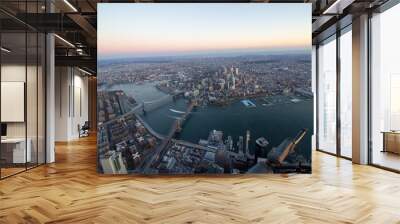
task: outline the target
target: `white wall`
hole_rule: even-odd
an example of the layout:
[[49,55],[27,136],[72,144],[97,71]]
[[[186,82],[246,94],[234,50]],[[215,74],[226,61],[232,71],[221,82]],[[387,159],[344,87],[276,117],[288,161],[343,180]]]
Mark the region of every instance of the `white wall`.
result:
[[56,67],[56,80],[55,87],[56,85],[55,98],[55,141],[68,141],[79,138],[78,125],[83,125],[85,121],[88,121],[88,78],[81,72],[75,68],[69,67]]
[[[44,163],[45,144],[44,137],[45,133],[44,128],[45,124],[44,115],[44,94],[45,90],[43,88],[44,84],[43,77],[44,75],[40,66],[38,67],[29,65],[25,67],[25,64],[2,64],[1,69],[1,82],[24,82],[26,85],[26,107],[25,102],[20,112],[25,113],[26,111],[26,120],[19,122],[7,122],[7,138],[24,138],[26,135],[29,140],[32,153],[32,161],[35,162],[37,157],[40,163]],[[8,110],[12,110],[12,108],[1,108],[2,111],[13,112]],[[23,92],[20,94],[24,94],[24,90],[19,90]],[[3,98],[8,96],[2,96]]]
[[[25,67],[25,65],[13,64],[5,64],[1,66],[1,81],[5,82],[9,81],[14,82],[14,81],[21,82],[26,82],[25,77],[26,79],[26,72],[28,72],[28,83],[29,87],[27,89],[27,106],[31,108],[35,108],[36,108],[37,104],[36,93],[36,80],[32,80],[31,74],[36,74],[36,66],[29,66]],[[7,122],[8,124],[7,133],[9,137],[25,137],[25,122]],[[36,121],[37,117],[36,113],[32,113],[32,109],[31,110],[27,109],[27,116],[29,124],[28,125],[28,129],[31,127],[36,130]],[[2,110],[7,110],[7,108],[2,108]],[[36,109],[33,110],[36,111]],[[29,132],[28,135],[29,138]]]
[[[1,68],[1,81],[16,81],[25,82],[25,75],[26,73],[25,68],[26,70],[25,64],[23,65],[14,64],[14,65],[8,64],[10,65],[2,65]],[[25,123],[23,122],[12,122],[7,124],[7,133],[8,137],[25,137]],[[1,110],[5,110],[8,108],[1,108]]]
[[69,87],[70,83],[69,68],[65,67],[56,67],[55,70],[55,141],[64,141],[68,140],[69,127],[68,123],[69,111],[69,103],[68,105],[69,97]]

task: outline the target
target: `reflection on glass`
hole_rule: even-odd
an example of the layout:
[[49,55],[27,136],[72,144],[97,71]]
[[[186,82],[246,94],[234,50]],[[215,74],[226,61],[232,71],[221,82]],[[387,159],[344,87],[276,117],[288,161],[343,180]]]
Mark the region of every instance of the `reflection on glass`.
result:
[[371,127],[372,139],[372,163],[393,169],[400,170],[400,132],[400,100],[400,64],[398,58],[398,54],[400,51],[400,33],[392,27],[397,27],[397,24],[400,19],[400,5],[396,5],[390,9],[380,14],[375,15],[372,19],[372,50],[374,53],[372,54],[371,101],[371,117],[372,123]]
[[25,40],[26,36],[25,33],[19,33],[2,33],[1,38],[1,43],[3,48],[10,49],[7,51],[1,51],[1,121],[3,125],[6,125],[6,133],[2,134],[1,147],[1,172],[2,178],[25,170],[26,161],[30,162],[30,152],[29,143],[26,142],[26,124],[24,116],[24,106],[26,83],[26,61]]
[[30,155],[30,159],[27,164],[28,169],[37,165],[37,72],[38,74],[37,65],[38,60],[37,55],[37,32],[28,32],[27,35],[27,74],[26,76],[27,80],[26,85],[27,97],[26,101],[27,107],[26,106],[27,116],[27,142],[31,152]]
[[340,70],[341,68],[340,77],[340,110],[341,132],[341,155],[347,157],[352,158],[352,35],[351,30],[341,35],[340,40]]
[[398,74],[391,74],[390,87],[390,124],[391,130],[400,130],[400,98],[399,100],[400,94],[400,73]]
[[318,51],[318,88],[319,94],[318,100],[319,114],[318,131],[319,129],[318,138],[318,145],[319,149],[332,153],[336,153],[336,42],[334,38],[332,40],[324,44],[319,46]]
[[[2,139],[0,147],[0,177],[3,178],[36,166],[45,162],[45,70],[44,68],[46,55],[45,52],[45,35],[20,23],[13,23],[13,30],[0,29],[1,35],[1,59],[0,63],[1,69],[1,105]],[[26,2],[20,1],[17,3],[14,1],[0,1],[0,7],[3,6],[15,10],[15,13],[21,16],[25,13],[45,13],[45,0],[37,0]],[[15,19],[0,12],[0,22],[9,22]]]
[[38,106],[37,104],[38,109],[37,114],[38,112],[38,135],[37,137],[38,141],[37,145],[38,149],[38,155],[37,159],[39,164],[45,163],[45,69],[44,71],[45,63],[45,56],[46,58],[45,49],[45,35],[39,32],[38,37],[38,75],[37,80],[38,84],[37,88],[38,92]]

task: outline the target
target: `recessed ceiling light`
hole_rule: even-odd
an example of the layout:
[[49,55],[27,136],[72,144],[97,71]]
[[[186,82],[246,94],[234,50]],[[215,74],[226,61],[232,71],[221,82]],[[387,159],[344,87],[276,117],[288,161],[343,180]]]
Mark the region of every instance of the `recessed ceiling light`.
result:
[[68,0],[64,0],[64,3],[68,5],[74,12],[78,12],[78,11]]
[[56,34],[53,35],[68,45],[73,48],[75,48],[75,45],[74,45],[70,42],[60,36]]
[[12,51],[4,47],[1,47],[1,51],[8,53],[9,53],[11,52]]
[[78,71],[79,70],[84,73],[90,76],[93,75],[91,73],[78,67]]
[[336,0],[325,10],[324,11],[322,14],[326,15],[329,14],[342,14],[344,9],[353,3],[356,0]]

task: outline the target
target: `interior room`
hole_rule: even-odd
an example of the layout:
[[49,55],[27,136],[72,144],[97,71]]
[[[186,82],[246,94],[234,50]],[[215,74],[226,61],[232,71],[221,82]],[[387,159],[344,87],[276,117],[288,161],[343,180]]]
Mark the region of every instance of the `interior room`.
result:
[[397,96],[399,96],[399,67],[395,61],[394,56],[398,49],[398,45],[394,43],[399,34],[391,29],[393,22],[399,20],[400,7],[398,5],[380,14],[373,14],[371,21],[372,38],[371,49],[374,53],[371,58],[372,62],[371,80],[371,121],[372,163],[381,166],[388,167],[392,169],[399,170],[400,158],[397,145],[399,137],[397,133],[400,127],[399,112],[399,102]]
[[[2,32],[1,37],[1,42],[2,46],[1,57],[1,134],[2,138],[1,142],[1,178],[6,177],[39,166],[45,162],[45,96],[45,76],[44,72],[45,60],[45,35],[30,27],[20,25],[15,27],[14,31],[6,32]],[[6,19],[7,15],[2,14],[2,18]]]
[[[1,133],[0,156],[0,223],[286,223],[400,223],[400,119],[400,67],[397,54],[400,50],[400,33],[396,27],[400,22],[400,4],[398,0],[358,1],[351,0],[233,1],[182,1],[188,4],[217,4],[224,10],[224,4],[307,4],[311,10],[310,31],[312,49],[310,53],[310,82],[295,78],[278,82],[282,87],[299,80],[310,88],[311,93],[300,91],[296,87],[282,88],[285,97],[290,97],[290,106],[305,98],[295,98],[290,94],[300,93],[308,96],[310,124],[306,132],[298,131],[296,117],[291,120],[283,117],[289,110],[278,110],[275,114],[282,114],[274,122],[291,123],[297,130],[290,138],[277,142],[244,131],[237,142],[222,140],[222,132],[217,129],[209,133],[199,144],[157,135],[150,125],[160,123],[157,114],[151,114],[143,101],[136,101],[114,86],[137,82],[133,78],[138,70],[144,80],[135,87],[144,89],[151,78],[162,84],[155,87],[176,93],[170,100],[171,104],[187,103],[189,110],[165,107],[175,132],[180,132],[184,126],[175,117],[179,115],[192,121],[208,105],[198,100],[202,92],[184,92],[180,82],[166,82],[154,74],[170,75],[174,69],[185,68],[187,60],[176,56],[178,62],[174,64],[162,57],[149,61],[147,57],[132,61],[123,54],[101,62],[99,40],[105,37],[101,33],[100,6],[122,4],[149,7],[172,3],[181,5],[175,1],[104,0],[1,0],[0,5],[0,115]],[[270,73],[258,69],[281,60],[259,59],[254,50],[255,62],[247,59],[235,59],[231,67],[218,66],[212,73],[220,76],[209,90],[226,88],[228,93],[256,80],[239,75],[253,72],[259,74]],[[203,153],[208,159],[218,161],[217,165],[200,170],[215,171],[192,174],[183,168],[174,174],[149,168],[146,172],[130,172],[129,168],[141,165],[148,169],[153,163],[161,170],[171,170],[179,162],[162,148],[173,144],[177,151],[190,147],[214,153]],[[111,25],[137,34],[132,40],[142,37],[142,32],[131,27],[140,27],[166,41],[175,39],[166,31],[171,25],[164,21],[164,36],[144,25],[154,23],[156,19],[139,10],[146,22],[107,20]],[[286,160],[304,136],[310,138],[311,152],[306,162],[301,158],[293,165]],[[134,44],[151,48],[161,46],[143,38],[143,44],[123,39],[120,33],[117,46],[122,53]],[[255,107],[269,110],[271,101],[251,101],[238,97],[239,107],[255,111]],[[242,170],[229,162],[233,155],[252,162],[252,166]],[[221,145],[239,148],[238,152],[222,153],[208,144],[214,140]],[[202,66],[209,60],[208,56],[193,64],[193,72],[206,73]],[[202,132],[210,124],[211,116],[204,116],[195,132]],[[131,145],[136,142],[143,142],[144,148],[158,156],[147,156]],[[255,125],[259,124],[223,116],[214,119]],[[276,133],[288,129],[284,124],[268,131],[265,126],[265,133]],[[275,157],[268,157],[263,145],[280,153]],[[201,89],[211,79],[207,79],[189,87]],[[194,79],[185,79],[185,72],[177,72],[176,77],[187,82]],[[246,12],[229,15],[245,21]],[[242,37],[244,31],[232,29],[229,33]],[[276,69],[288,73],[293,67],[287,65]],[[251,140],[257,147],[253,152],[247,149]],[[280,31],[292,36],[294,32],[281,27]],[[123,82],[113,79],[116,73],[125,78]],[[218,99],[219,94],[208,95],[208,101]],[[174,24],[179,27],[192,28],[190,21],[184,21],[187,26]],[[207,40],[206,34],[190,38]],[[192,151],[187,153],[192,161],[197,155]],[[123,135],[132,135],[135,140],[123,139]],[[111,138],[120,139],[110,148]],[[255,170],[270,171],[256,174],[249,172]],[[156,95],[153,100],[162,100],[162,95]],[[138,93],[134,87],[125,92]],[[201,18],[195,25],[201,30]],[[264,32],[262,25],[258,26],[252,27]],[[220,109],[229,111],[229,104]],[[201,48],[205,43],[200,43],[194,47]],[[221,64],[231,59],[222,58]],[[254,89],[263,88],[255,83]],[[251,41],[264,41],[254,37]],[[189,97],[197,101],[185,101]],[[112,118],[118,124],[113,127]],[[230,41],[219,42],[222,46]],[[218,10],[207,12],[219,14]],[[178,11],[177,16],[186,14]]]

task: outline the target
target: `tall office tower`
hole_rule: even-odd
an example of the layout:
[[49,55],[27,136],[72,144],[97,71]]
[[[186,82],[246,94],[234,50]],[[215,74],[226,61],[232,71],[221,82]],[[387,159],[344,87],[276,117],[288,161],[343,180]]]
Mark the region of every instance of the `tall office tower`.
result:
[[128,172],[127,171],[124,160],[122,157],[122,156],[121,152],[112,151],[108,151],[101,159],[100,157],[100,163],[102,167],[104,173],[111,174],[125,174]]
[[239,68],[235,68],[236,75],[239,75]]
[[210,145],[219,145],[223,144],[223,133],[222,131],[212,130],[209,134],[208,141]]
[[250,132],[248,129],[246,132],[246,153],[249,153],[249,146],[250,136]]
[[235,77],[236,76],[232,75],[232,88],[234,91],[235,87]]
[[255,156],[255,160],[257,161],[259,157],[265,157],[266,150],[269,143],[264,137],[261,137],[256,140]]
[[231,136],[228,136],[227,140],[226,141],[226,145],[228,150],[231,151],[233,150],[233,141]]
[[239,140],[237,144],[238,149],[239,153],[243,153],[243,144],[244,140],[243,142],[243,136],[239,136]]
[[307,129],[303,129],[293,138],[288,138],[284,139],[280,145],[276,147],[275,147],[268,153],[267,158],[270,163],[273,164],[281,165],[285,159],[286,159],[289,154],[293,153],[298,144],[304,137],[306,135]]
[[223,66],[224,71],[225,75],[228,71],[226,66]]
[[215,162],[216,164],[224,169],[224,173],[231,173],[232,171],[232,161],[230,157],[228,152],[225,150],[220,150],[222,149],[218,150],[217,151],[215,155]]
[[231,68],[231,72],[233,75],[234,71],[234,68],[232,66]]

